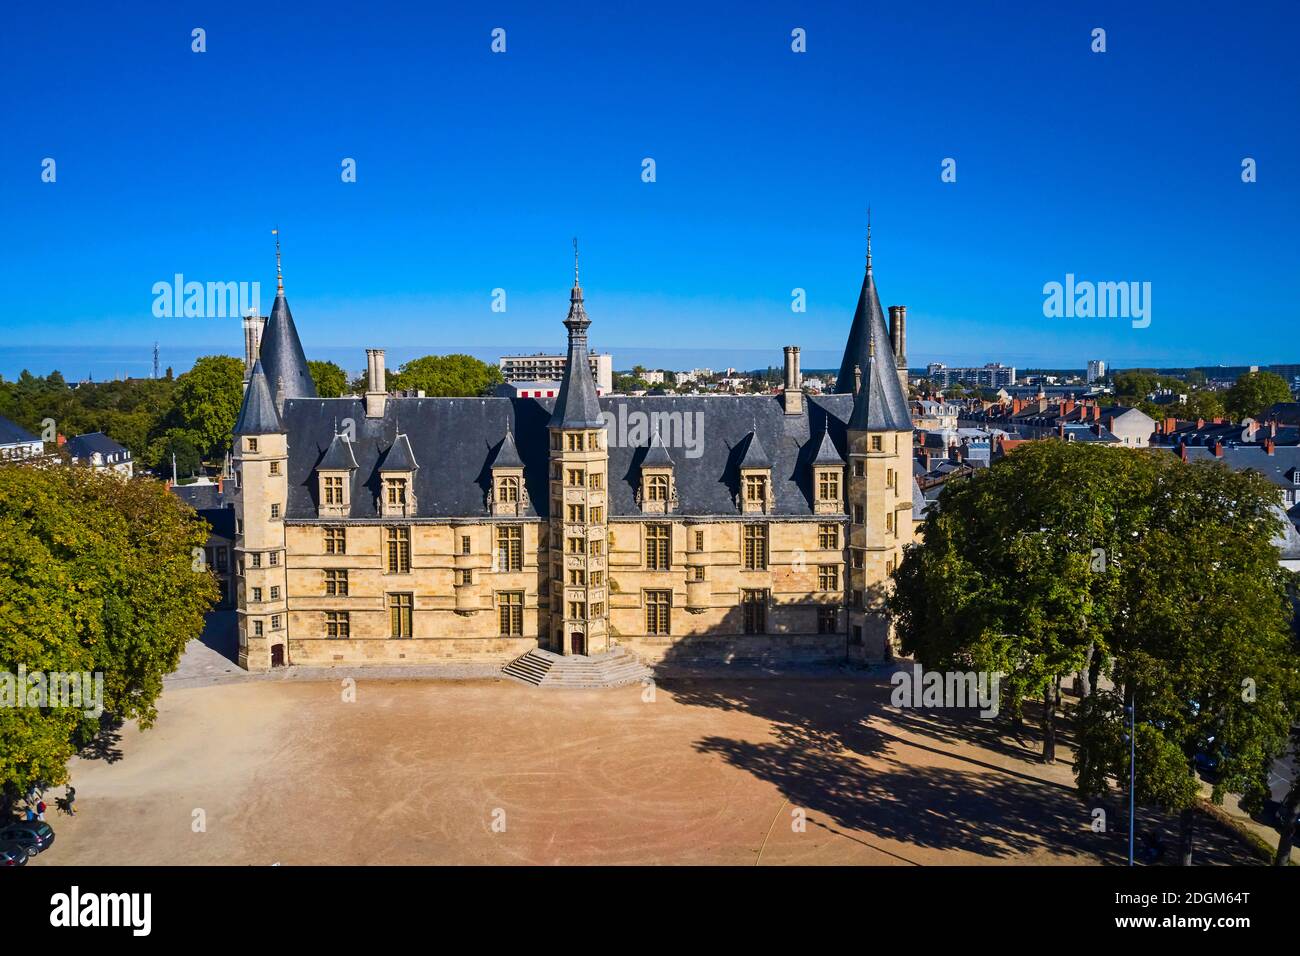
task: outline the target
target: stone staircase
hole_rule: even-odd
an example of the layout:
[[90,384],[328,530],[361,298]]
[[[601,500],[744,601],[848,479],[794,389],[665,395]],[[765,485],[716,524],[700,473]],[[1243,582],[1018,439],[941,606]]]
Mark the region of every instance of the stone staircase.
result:
[[651,670],[640,662],[636,656],[620,646],[607,653],[589,656],[573,655],[566,656],[540,649],[535,649],[511,661],[502,668],[502,675],[530,685],[548,688],[568,688],[579,689],[612,687],[639,682],[652,676]]

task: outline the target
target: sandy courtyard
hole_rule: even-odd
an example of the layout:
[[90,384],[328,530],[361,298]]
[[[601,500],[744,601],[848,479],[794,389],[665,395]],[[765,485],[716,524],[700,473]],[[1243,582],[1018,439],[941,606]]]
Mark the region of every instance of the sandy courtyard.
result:
[[[72,763],[79,816],[52,815],[59,839],[38,864],[662,864],[990,864],[1119,862],[1124,818],[1113,808],[1110,834],[1093,833],[1091,811],[1074,796],[1069,762],[1046,768],[985,722],[885,708],[889,686],[882,680],[832,678],[665,681],[646,702],[640,686],[594,691],[543,691],[504,681],[358,681],[355,702],[345,702],[339,682],[245,682],[165,691],[156,726],[143,734],[130,724],[105,755]],[[1207,862],[1245,861],[1235,850],[1199,854]]]

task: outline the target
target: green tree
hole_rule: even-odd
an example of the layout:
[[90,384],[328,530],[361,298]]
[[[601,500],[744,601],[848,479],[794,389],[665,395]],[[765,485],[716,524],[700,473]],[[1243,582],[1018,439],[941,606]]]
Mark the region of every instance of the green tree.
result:
[[1173,407],[1172,411],[1180,417],[1192,420],[1199,418],[1211,421],[1216,418],[1222,418],[1227,415],[1223,400],[1219,393],[1205,390],[1199,390],[1190,393],[1185,404]]
[[346,372],[338,365],[331,361],[312,361],[308,361],[309,370],[319,396],[325,398],[341,397],[348,392],[348,383]]
[[1043,760],[1055,760],[1055,721],[1061,678],[1084,669],[1096,671],[1107,652],[1118,584],[1117,553],[1142,515],[1139,492],[1154,457],[1135,452],[1053,441],[1029,444],[967,480],[948,483],[923,527],[921,544],[907,548],[889,602],[904,651],[914,655],[927,669],[1000,672],[1009,711],[1018,722],[1025,695],[1042,696]]
[[1171,380],[1166,377],[1162,378],[1152,370],[1134,369],[1115,373],[1111,376],[1114,389],[1117,398],[1126,398],[1133,402],[1142,398],[1158,389],[1163,384]]
[[1247,809],[1259,810],[1268,794],[1269,767],[1287,745],[1288,731],[1296,715],[1298,665],[1290,627],[1292,610],[1273,540],[1283,520],[1277,488],[1258,474],[1231,471],[1218,463],[1184,464],[1173,456],[1159,456],[1150,499],[1160,505],[1147,510],[1140,533],[1134,535],[1120,562],[1120,601],[1115,620],[1122,622],[1110,635],[1115,690],[1095,694],[1080,711],[1077,780],[1081,794],[1090,798],[1106,793],[1110,778],[1129,780],[1124,706],[1134,700],[1138,730],[1135,737],[1137,801],[1180,816],[1182,862],[1191,864],[1196,801],[1199,795],[1198,761],[1214,769],[1212,800],[1221,803],[1226,792],[1240,793]]
[[242,402],[244,364],[235,357],[218,355],[199,358],[191,369],[176,380],[173,406],[168,421],[169,429],[180,429],[187,432],[205,458],[217,457],[229,446],[231,434]]
[[404,364],[398,372],[389,377],[388,386],[393,389],[422,390],[430,397],[480,396],[490,394],[503,380],[499,369],[466,354],[452,354],[444,356],[426,356]]
[[1238,421],[1248,417],[1256,417],[1266,408],[1272,404],[1291,401],[1290,389],[1285,380],[1272,372],[1245,372],[1225,394],[1224,404],[1228,414]]
[[[145,477],[129,480],[88,469],[10,464],[0,466],[0,612],[0,671],[87,672],[103,674],[105,721],[138,719],[142,728],[152,725],[164,675],[175,669],[185,644],[202,631],[204,615],[219,597],[215,578],[196,558],[207,538],[208,526],[158,482]],[[91,739],[103,724],[75,709],[51,706],[0,706],[0,786],[7,804],[37,781],[55,785],[66,780],[66,763],[77,747]]]

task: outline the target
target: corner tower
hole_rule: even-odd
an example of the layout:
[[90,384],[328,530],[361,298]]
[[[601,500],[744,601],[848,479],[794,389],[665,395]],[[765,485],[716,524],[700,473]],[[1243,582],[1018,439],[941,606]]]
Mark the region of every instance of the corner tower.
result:
[[607,558],[608,530],[608,456],[605,426],[589,365],[587,335],[589,324],[579,280],[577,246],[574,239],[575,277],[569,312],[564,323],[569,335],[565,370],[550,422],[550,507],[549,540],[552,580],[549,630],[545,642],[559,654],[595,654],[609,651]]
[[854,401],[847,429],[849,470],[847,502],[850,516],[848,577],[849,641],[851,651],[871,660],[888,656],[891,626],[884,604],[890,577],[901,561],[903,546],[912,540],[912,426],[906,395],[899,376],[899,360],[884,319],[872,269],[870,226],[868,221],[866,271],[835,391],[853,393]]
[[317,393],[284,291],[278,230],[276,231],[277,294],[269,317],[262,331],[258,353],[271,393],[275,398],[278,411],[283,411],[283,399],[316,397]]
[[289,664],[287,625],[284,512],[287,498],[287,437],[261,361],[255,362],[233,432],[233,460],[236,478],[235,517],[236,602],[238,622],[238,665],[255,672]]

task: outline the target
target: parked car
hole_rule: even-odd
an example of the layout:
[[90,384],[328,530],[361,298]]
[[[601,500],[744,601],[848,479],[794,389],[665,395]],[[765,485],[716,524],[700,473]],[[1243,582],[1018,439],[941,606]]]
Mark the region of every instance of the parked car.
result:
[[49,824],[38,820],[13,823],[0,830],[0,844],[14,843],[26,850],[31,856],[45,851],[53,843],[55,835]]
[[15,843],[0,845],[0,867],[24,866],[29,858],[29,852],[23,847]]

